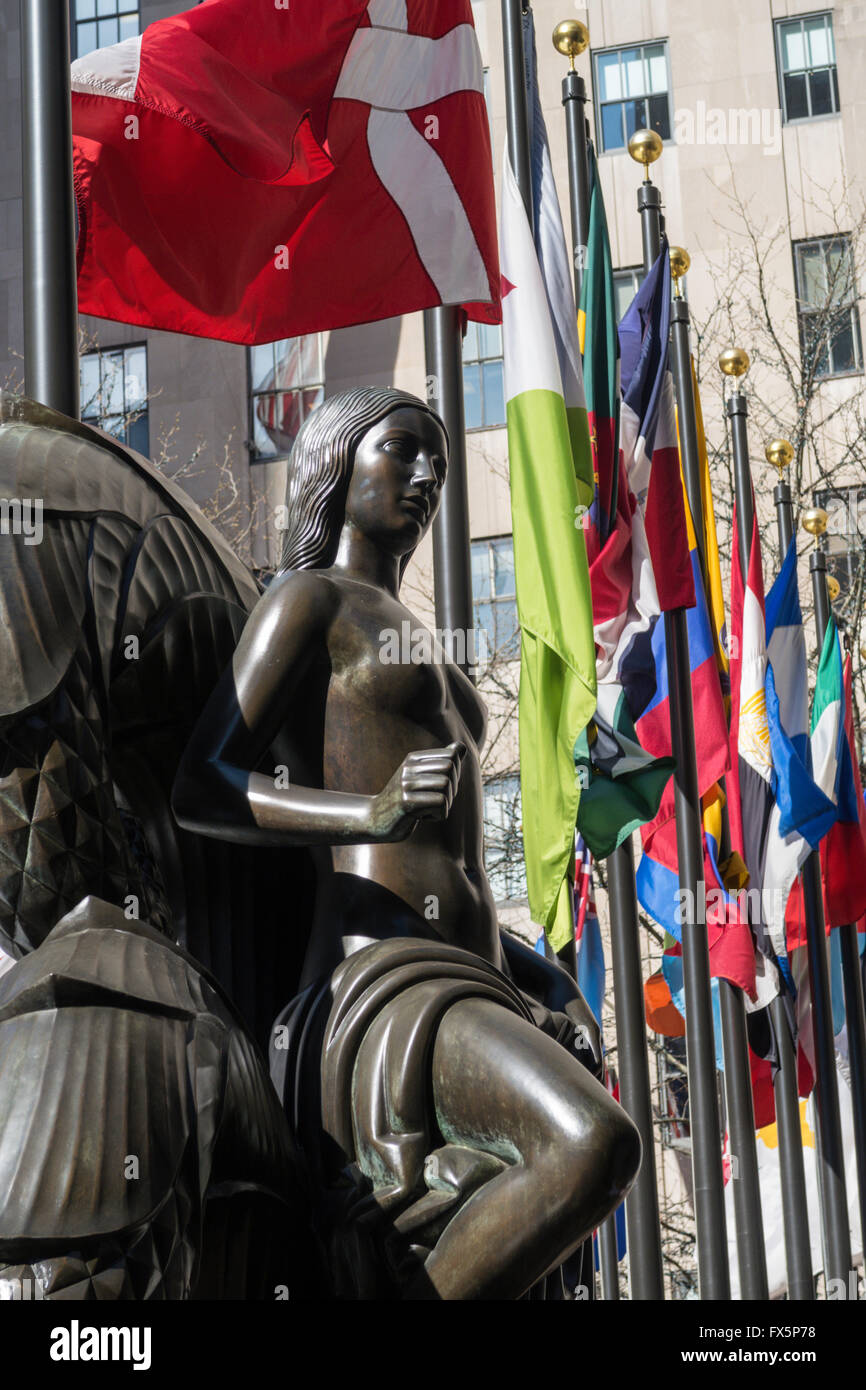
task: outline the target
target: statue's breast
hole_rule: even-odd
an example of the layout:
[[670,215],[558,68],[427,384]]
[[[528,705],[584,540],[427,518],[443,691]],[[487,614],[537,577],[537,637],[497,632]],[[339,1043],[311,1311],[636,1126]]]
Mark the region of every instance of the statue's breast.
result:
[[330,697],[365,707],[378,718],[391,716],[407,720],[426,728],[441,721],[448,699],[445,668],[446,656],[430,631],[401,605],[386,599],[374,603],[347,605],[332,626],[329,639],[332,668]]

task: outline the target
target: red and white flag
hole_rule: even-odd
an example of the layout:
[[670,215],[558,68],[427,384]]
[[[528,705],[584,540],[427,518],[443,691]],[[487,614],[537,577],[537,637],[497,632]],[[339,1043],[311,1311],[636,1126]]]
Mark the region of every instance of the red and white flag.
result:
[[78,281],[80,311],[123,322],[253,345],[441,305],[463,303],[474,320],[500,322],[499,280],[490,143],[479,52],[468,0],[222,0],[206,0],[193,9],[150,25],[143,34],[80,58],[71,68],[74,171],[79,218]]

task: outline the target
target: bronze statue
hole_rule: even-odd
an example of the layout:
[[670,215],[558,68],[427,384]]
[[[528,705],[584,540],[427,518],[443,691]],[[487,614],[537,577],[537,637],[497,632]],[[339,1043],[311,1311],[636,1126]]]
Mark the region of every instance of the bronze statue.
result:
[[640,1146],[635,1126],[575,1055],[599,1054],[595,1021],[565,972],[501,937],[483,862],[480,751],[485,735],[485,708],[469,679],[445,658],[394,665],[381,659],[388,634],[420,625],[398,599],[401,574],[436,512],[447,466],[448,441],[441,420],[422,402],[404,392],[363,387],[329,399],[303,426],[290,456],[284,564],[248,619],[233,659],[213,691],[183,758],[173,796],[174,815],[186,829],[242,846],[309,846],[315,866],[317,899],[299,993],[277,1019],[271,1039],[271,1070],[309,1170],[316,1234],[327,1250],[333,1291],[340,1297],[517,1298],[538,1287],[619,1203],[636,1175]]
[[[0,483],[6,498],[0,555],[0,946],[17,961],[0,979],[0,1299],[28,1287],[46,1298],[469,1298],[557,1296],[557,1267],[622,1197],[638,1167],[638,1134],[588,1070],[599,1062],[595,1024],[564,972],[500,934],[483,865],[479,755],[486,716],[472,684],[444,658],[393,666],[379,660],[383,631],[414,621],[398,599],[400,574],[438,506],[448,452],[442,422],[413,396],[364,389],[329,400],[306,425],[291,457],[285,566],[264,594],[187,497],[139,456],[100,431],[20,398],[0,395]],[[40,538],[13,522],[23,503],[39,503]]]

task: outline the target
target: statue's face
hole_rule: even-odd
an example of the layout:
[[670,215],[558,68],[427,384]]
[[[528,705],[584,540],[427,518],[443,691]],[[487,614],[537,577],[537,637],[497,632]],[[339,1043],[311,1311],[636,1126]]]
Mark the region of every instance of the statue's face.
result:
[[447,444],[444,432],[429,413],[410,407],[397,408],[365,434],[356,450],[346,502],[345,520],[391,553],[401,555],[415,548],[428,529],[438,508],[447,465]]

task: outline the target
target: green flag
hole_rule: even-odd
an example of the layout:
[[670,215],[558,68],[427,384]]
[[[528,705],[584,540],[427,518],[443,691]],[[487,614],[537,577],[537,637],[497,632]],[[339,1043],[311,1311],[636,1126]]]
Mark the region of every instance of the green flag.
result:
[[557,950],[574,935],[569,869],[572,864],[579,791],[574,762],[575,742],[595,710],[595,659],[589,579],[581,516],[592,497],[591,454],[577,347],[576,317],[572,299],[570,314],[573,342],[562,341],[570,320],[567,312],[554,321],[547,287],[556,277],[556,303],[562,306],[562,285],[569,286],[568,259],[549,164],[545,163],[541,195],[548,233],[553,216],[559,233],[546,243],[545,275],[506,151],[504,166],[501,224],[505,381],[517,602],[521,631],[519,725],[523,832],[530,911]]

